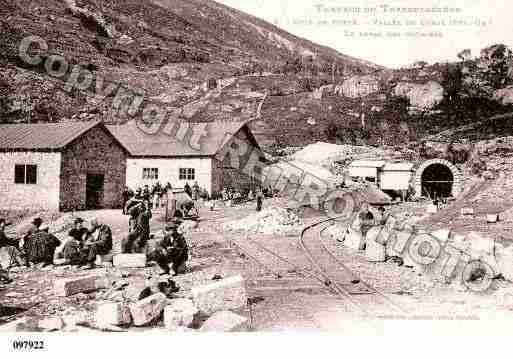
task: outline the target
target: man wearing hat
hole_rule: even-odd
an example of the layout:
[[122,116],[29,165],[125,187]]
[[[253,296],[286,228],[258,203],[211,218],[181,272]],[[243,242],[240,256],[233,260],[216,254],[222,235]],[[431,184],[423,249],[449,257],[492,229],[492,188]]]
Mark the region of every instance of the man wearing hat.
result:
[[80,260],[80,252],[83,246],[83,243],[85,240],[86,235],[88,231],[83,225],[84,220],[81,218],[76,218],[74,221],[74,227],[70,230],[68,234],[70,238],[66,243],[63,250],[63,256],[70,264],[75,265],[79,264]]
[[129,234],[122,241],[122,253],[141,253],[143,252],[150,237],[150,221],[152,217],[149,201],[145,199],[142,203],[134,207],[130,211],[131,221],[132,223]]
[[38,232],[31,235],[26,239],[25,243],[28,249],[26,253],[28,263],[29,262],[35,264],[43,263],[44,266],[53,264],[54,257],[56,249],[60,246],[61,243],[59,239],[49,232],[48,226],[41,225],[38,229]]
[[183,274],[185,271],[185,264],[188,258],[188,245],[183,235],[178,230],[179,225],[182,223],[179,219],[174,221],[166,225],[164,239],[157,244],[155,250],[150,253],[148,257],[149,261],[154,261],[162,268],[164,272],[163,274],[169,274],[170,270],[170,264],[172,264],[172,268],[175,276],[179,274]]
[[107,255],[112,249],[112,232],[109,226],[101,223],[96,218],[90,220],[90,225],[81,253],[81,262],[84,266],[81,269],[93,269],[95,266],[96,255]]
[[11,258],[10,263],[11,266],[16,265],[23,265],[25,262],[18,248],[19,246],[19,240],[13,239],[8,237],[5,233],[5,227],[12,224],[3,218],[0,218],[0,249],[3,248],[8,253],[10,258]]
[[41,218],[37,217],[38,218],[34,218],[30,227],[26,232],[22,239],[22,244],[21,245],[25,254],[26,262],[26,266],[29,267],[31,258],[37,257],[37,249],[33,238],[36,234],[40,232],[40,228],[44,222]]

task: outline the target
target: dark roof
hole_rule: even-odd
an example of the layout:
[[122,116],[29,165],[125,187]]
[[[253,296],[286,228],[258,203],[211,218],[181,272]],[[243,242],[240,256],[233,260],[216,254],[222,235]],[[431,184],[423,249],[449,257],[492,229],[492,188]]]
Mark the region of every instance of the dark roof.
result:
[[55,151],[60,150],[83,134],[101,123],[101,121],[89,121],[87,122],[73,122],[51,123],[21,124],[4,124],[0,125],[0,150],[16,150]]
[[[228,122],[190,123],[190,128],[184,139],[178,139],[176,134],[178,126],[174,126],[169,132],[161,128],[153,134],[148,131],[143,131],[136,121],[130,121],[122,125],[108,125],[107,128],[114,136],[127,150],[133,157],[183,157],[206,156],[213,156],[217,154],[230,139],[233,136],[241,130],[247,131],[246,133],[255,147],[259,148],[258,145],[246,124],[242,122]],[[200,130],[205,127],[205,132],[199,143],[199,149],[196,144],[190,144],[191,135],[195,130]]]

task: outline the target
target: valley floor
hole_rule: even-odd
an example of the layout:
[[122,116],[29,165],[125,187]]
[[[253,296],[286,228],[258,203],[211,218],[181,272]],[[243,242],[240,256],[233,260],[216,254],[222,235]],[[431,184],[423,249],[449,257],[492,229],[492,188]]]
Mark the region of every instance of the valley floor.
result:
[[[221,207],[211,211],[202,207],[199,226],[185,235],[191,249],[187,274],[173,277],[180,289],[180,293],[186,293],[194,285],[211,281],[214,276],[228,277],[239,273],[244,277],[248,293],[249,306],[240,313],[249,318],[251,330],[259,331],[276,330],[325,330],[350,331],[348,323],[363,325],[369,320],[426,319],[446,319],[477,320],[499,315],[503,318],[513,314],[513,288],[509,282],[502,280],[494,281],[492,288],[485,293],[476,294],[459,285],[450,285],[391,261],[384,263],[369,263],[363,253],[351,251],[335,239],[323,238],[324,245],[362,280],[376,289],[404,311],[399,313],[367,301],[365,294],[356,294],[351,297],[370,310],[370,314],[364,314],[355,309],[346,299],[332,294],[329,288],[311,275],[312,265],[299,247],[298,240],[302,227],[323,219],[315,214],[302,219],[303,224],[290,232],[278,235],[254,234],[224,231],[225,222],[241,219],[255,214],[254,202],[232,207]],[[11,284],[0,286],[0,302],[4,308],[0,320],[2,324],[24,317],[70,316],[93,312],[98,305],[106,301],[106,290],[62,298],[54,297],[52,284],[58,279],[84,275],[84,272],[69,266],[52,266],[40,269],[12,268],[9,276],[14,280]],[[142,269],[122,270],[110,267],[95,269],[89,272],[109,277],[114,281],[121,279],[154,281],[159,279],[159,268],[155,266]],[[128,221],[119,211],[105,210],[76,214],[86,218],[97,217],[111,226],[116,243],[114,248],[119,248],[119,241],[127,233]],[[152,223],[152,232],[158,233],[162,230],[163,222],[160,213],[155,213]],[[421,211],[423,204],[409,204],[398,206],[395,211]],[[264,208],[274,207],[278,199],[264,201]]]

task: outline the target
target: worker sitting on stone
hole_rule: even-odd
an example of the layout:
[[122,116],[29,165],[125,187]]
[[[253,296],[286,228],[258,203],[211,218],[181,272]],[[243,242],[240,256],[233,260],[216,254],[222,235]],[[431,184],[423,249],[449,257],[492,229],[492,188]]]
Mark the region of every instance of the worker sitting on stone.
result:
[[80,255],[83,244],[86,238],[88,231],[83,225],[84,220],[81,218],[76,218],[74,222],[74,228],[71,229],[68,234],[70,238],[64,246],[63,253],[64,259],[66,259],[66,262],[71,264],[76,265],[80,263]]
[[34,264],[38,264],[42,263],[44,267],[45,266],[53,264],[55,254],[56,250],[61,244],[59,239],[49,232],[48,226],[42,225],[37,233],[32,234],[26,239],[26,243],[28,242],[27,250],[26,254],[28,262]]
[[88,233],[81,252],[81,264],[83,265],[82,269],[92,269],[95,267],[96,255],[107,255],[112,249],[112,233],[110,228],[108,225],[102,224],[96,219],[92,219],[89,226]]
[[20,266],[25,264],[25,261],[19,249],[19,240],[10,238],[5,234],[5,227],[11,225],[11,223],[6,221],[4,218],[0,218],[0,250],[5,251],[10,259],[10,266]]
[[171,263],[174,275],[182,274],[185,273],[185,265],[188,258],[188,246],[183,234],[179,233],[178,227],[183,222],[176,220],[166,226],[164,239],[157,244],[154,250],[149,254],[148,258],[150,261],[154,261],[165,271],[161,274],[169,274],[170,270],[170,265]]

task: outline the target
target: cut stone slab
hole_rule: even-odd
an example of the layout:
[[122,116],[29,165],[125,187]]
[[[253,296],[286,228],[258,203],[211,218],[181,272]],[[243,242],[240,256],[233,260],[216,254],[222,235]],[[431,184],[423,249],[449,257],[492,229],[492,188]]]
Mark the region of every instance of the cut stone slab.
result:
[[443,229],[431,233],[432,236],[438,240],[442,242],[447,242],[449,239],[451,232],[449,229]]
[[106,288],[106,281],[102,277],[95,275],[89,276],[76,278],[64,279],[59,279],[54,282],[54,287],[55,295],[59,297],[65,297],[80,293],[86,292],[90,292]]
[[44,318],[38,321],[38,327],[44,331],[58,331],[63,329],[65,324],[62,318],[58,317],[47,317],[49,318]]
[[106,303],[98,306],[98,308],[95,317],[95,321],[100,324],[119,326],[125,326],[130,324],[132,320],[131,317],[130,310],[127,305],[120,303]]
[[118,254],[113,257],[113,263],[114,267],[119,268],[145,268],[147,264],[147,258],[145,254]]
[[405,250],[407,247],[408,243],[413,235],[411,231],[394,231],[391,236],[386,245],[386,255],[389,257],[401,257],[401,258],[407,254]]
[[386,249],[385,245],[376,241],[378,238],[383,228],[381,227],[374,227],[369,230],[366,237],[366,244],[365,253],[367,261],[372,262],[384,262],[386,257]]
[[0,326],[0,333],[4,333],[15,332],[22,330],[23,325],[27,322],[28,318],[21,318],[19,319]]
[[149,285],[144,281],[138,281],[130,284],[124,291],[124,298],[129,301],[135,302],[144,299],[148,297],[153,293]]
[[227,278],[204,285],[196,286],[191,289],[191,293],[194,303],[201,313],[209,315],[219,311],[242,308],[247,305],[247,295],[244,280],[242,276],[238,275],[233,277]]
[[508,247],[503,247],[497,250],[495,257],[499,268],[498,272],[503,275],[504,278],[510,281],[513,281],[513,246],[506,246]]
[[344,245],[351,249],[355,251],[357,251],[363,248],[364,240],[360,231],[359,231],[352,229],[354,228],[348,227],[344,239]]
[[248,320],[247,318],[234,313],[230,311],[221,311],[212,315],[203,325],[200,329],[200,331],[205,332],[233,332],[248,331]]
[[490,214],[486,216],[488,224],[489,223],[497,223],[499,220],[499,215],[497,214]]
[[475,213],[473,208],[469,207],[470,208],[462,208],[461,210],[461,214],[464,215],[474,215],[474,213]]
[[130,305],[130,311],[133,319],[134,325],[139,326],[143,326],[148,324],[157,319],[162,313],[167,304],[167,297],[161,293],[157,293],[138,302]]
[[175,330],[181,327],[188,327],[194,322],[194,317],[199,311],[198,309],[190,299],[174,299],[169,301],[169,305],[165,307],[164,312],[164,322],[166,329],[171,330]]

